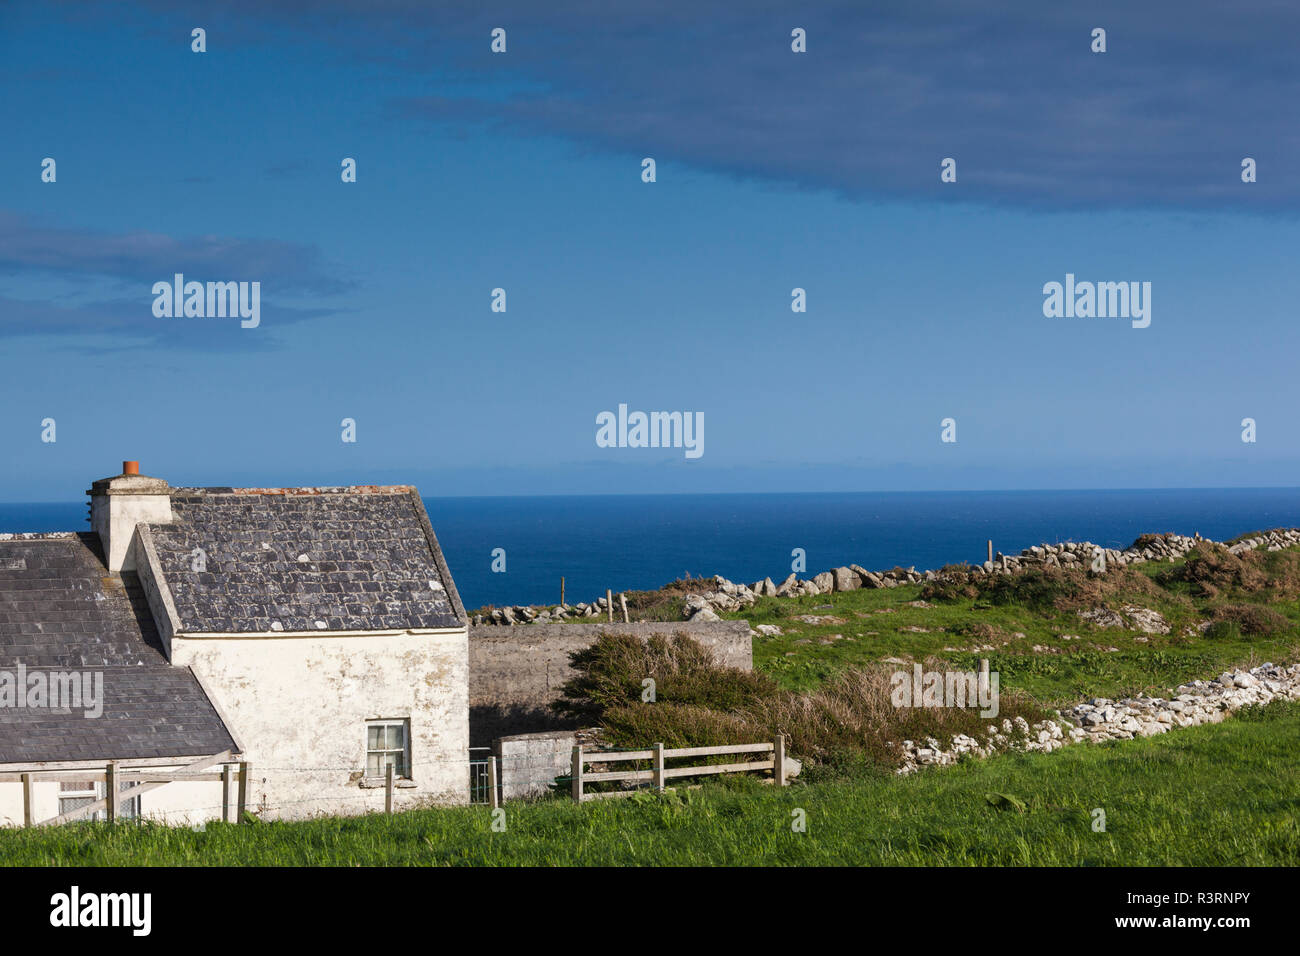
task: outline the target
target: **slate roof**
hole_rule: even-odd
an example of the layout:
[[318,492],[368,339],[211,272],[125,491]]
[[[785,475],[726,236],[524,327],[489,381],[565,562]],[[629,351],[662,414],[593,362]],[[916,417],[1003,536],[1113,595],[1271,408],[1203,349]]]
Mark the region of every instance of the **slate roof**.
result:
[[198,756],[236,749],[234,740],[190,669],[168,664],[145,599],[134,574],[116,575],[105,570],[97,536],[82,535],[0,538],[0,670],[16,675],[20,664],[31,672],[83,670],[103,673],[103,713],[97,718],[85,718],[83,711],[0,707],[0,763]]
[[[178,488],[171,490],[172,523],[149,525],[162,574],[170,590],[182,633],[356,630],[457,627],[466,624],[465,613],[420,499],[412,487],[386,488],[276,489]],[[205,569],[194,570],[194,556],[201,551]]]

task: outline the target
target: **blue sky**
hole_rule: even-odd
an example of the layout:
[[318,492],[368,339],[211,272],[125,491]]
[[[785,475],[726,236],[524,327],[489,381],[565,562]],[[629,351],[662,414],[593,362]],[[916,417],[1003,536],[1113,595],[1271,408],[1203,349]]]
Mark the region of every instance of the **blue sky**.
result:
[[[1295,485],[1300,461],[1300,377],[1294,373],[1300,164],[1298,12],[1276,4],[1095,4],[1070,12],[1032,3],[750,4],[441,4],[386,3],[81,4],[0,5],[0,448],[0,500],[73,500],[126,457],[178,485],[414,482],[426,495]],[[680,450],[597,448],[595,416],[618,407],[704,413],[705,455],[688,461]],[[195,280],[261,282],[262,321],[154,318],[151,286],[178,271]],[[1069,273],[1093,281],[1150,281],[1153,321],[1044,318],[1042,286]],[[939,182],[940,159],[957,159],[958,182]],[[507,29],[507,53],[490,53],[490,29]],[[791,28],[807,29],[808,53],[790,52]],[[357,158],[358,182],[340,182],[341,158]],[[1258,160],[1259,182],[1240,182],[1244,156]],[[791,288],[807,289],[808,312],[791,313]],[[940,442],[942,418],[957,419],[957,443]],[[194,26],[207,29],[207,53],[190,52]],[[657,159],[657,183],[640,181],[644,156]],[[507,289],[508,312],[489,310],[494,287]],[[1258,442],[1241,442],[1242,418],[1257,420]],[[45,156],[57,159],[57,183],[40,182]],[[1096,26],[1107,29],[1107,53],[1089,51]],[[340,441],[342,418],[357,421],[357,442]],[[56,419],[57,442],[41,442],[44,418]]]

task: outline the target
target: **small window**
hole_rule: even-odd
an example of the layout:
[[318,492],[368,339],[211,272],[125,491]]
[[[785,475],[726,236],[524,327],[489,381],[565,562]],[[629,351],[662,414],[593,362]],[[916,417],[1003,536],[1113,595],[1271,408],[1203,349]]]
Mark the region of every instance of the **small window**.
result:
[[388,766],[392,765],[394,777],[409,778],[409,722],[404,720],[369,721],[366,733],[366,777],[381,778],[386,776]]
[[[103,781],[61,781],[59,791],[59,815],[104,799],[106,795],[106,786]],[[121,819],[134,818],[139,816],[139,796],[120,801],[119,814]],[[106,810],[100,809],[78,819],[91,820],[105,820],[107,815]],[[119,782],[119,791],[124,791],[135,785],[131,781]]]

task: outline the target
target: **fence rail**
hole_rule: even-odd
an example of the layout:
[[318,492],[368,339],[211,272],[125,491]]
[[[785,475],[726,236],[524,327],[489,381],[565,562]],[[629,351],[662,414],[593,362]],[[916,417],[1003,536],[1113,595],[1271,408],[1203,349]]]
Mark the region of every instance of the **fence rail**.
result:
[[[786,786],[785,735],[778,735],[773,742],[688,748],[664,748],[660,742],[648,750],[610,752],[600,751],[584,752],[581,745],[573,747],[571,776],[572,796],[575,801],[631,796],[641,791],[634,788],[603,792],[586,792],[586,783],[599,782],[650,783],[654,791],[665,791],[667,780],[724,773],[759,771],[771,771],[773,784]],[[712,764],[667,768],[664,763],[670,759],[770,753],[771,758],[723,764]],[[609,764],[650,759],[654,764],[650,769],[586,771],[586,764]]]
[[[244,822],[250,765],[247,761],[230,761],[230,751],[198,759],[180,771],[163,771],[147,769],[123,770],[117,761],[110,762],[101,769],[88,768],[33,772],[13,771],[0,772],[0,782],[21,782],[23,794],[23,826],[37,825],[34,816],[33,785],[37,783],[87,781],[104,784],[104,798],[91,801],[47,820],[39,821],[40,825],[59,825],[103,811],[108,822],[119,820],[122,802],[132,800],[144,793],[175,782],[222,782],[222,821],[229,821],[230,786],[233,778],[237,781],[237,809],[236,822]],[[224,764],[221,771],[203,772],[215,764]],[[231,763],[236,763],[239,769],[237,777],[232,777]]]
[[[21,783],[23,791],[23,826],[63,824],[102,812],[109,822],[121,820],[123,805],[147,792],[172,783],[191,782],[221,782],[221,807],[193,807],[189,810],[220,810],[220,820],[229,822],[233,803],[236,823],[246,822],[252,765],[228,751],[200,758],[177,770],[142,767],[124,769],[120,760],[96,767],[0,771],[0,783]],[[659,742],[649,749],[626,751],[586,751],[580,746],[573,747],[572,774],[568,778],[550,773],[529,780],[550,785],[569,782],[575,801],[630,796],[645,790],[633,788],[604,792],[586,792],[586,784],[615,782],[648,785],[659,792],[668,789],[666,781],[691,777],[740,772],[770,771],[775,785],[786,786],[785,737],[779,734],[773,742],[687,748],[666,748]],[[34,820],[34,784],[89,780],[104,785],[105,796],[48,819]],[[470,802],[500,808],[503,797],[500,759],[487,748],[475,748],[460,765],[470,778]],[[759,754],[766,759],[667,768],[666,761],[687,758]],[[385,813],[395,812],[394,768],[388,765],[383,783]],[[608,765],[650,760],[652,768],[586,771],[587,764]],[[289,803],[313,803],[331,799],[370,802],[365,794],[353,797],[314,797]],[[303,767],[295,768],[261,768],[265,770],[325,771],[350,770],[344,767]]]

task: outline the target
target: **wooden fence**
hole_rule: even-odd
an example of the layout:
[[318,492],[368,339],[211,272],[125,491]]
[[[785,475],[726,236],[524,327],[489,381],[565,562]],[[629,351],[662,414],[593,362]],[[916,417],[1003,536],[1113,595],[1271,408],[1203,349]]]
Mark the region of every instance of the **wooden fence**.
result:
[[[54,771],[0,772],[0,782],[21,782],[23,791],[23,826],[57,825],[77,820],[102,810],[108,823],[120,819],[121,804],[149,791],[173,782],[222,782],[222,821],[230,821],[231,783],[236,783],[236,822],[243,823],[247,804],[250,763],[246,761],[237,762],[238,774],[233,774],[228,752],[201,759],[179,771],[160,771],[148,769],[122,770],[119,762],[110,762],[101,769],[63,769]],[[105,797],[43,821],[33,820],[33,785],[38,782],[92,781],[104,784]],[[224,764],[219,772],[203,769],[216,764]],[[135,784],[122,790],[121,784]]]
[[[573,800],[578,801],[629,796],[641,791],[634,789],[587,793],[584,785],[593,782],[620,782],[649,783],[654,791],[665,791],[667,780],[723,773],[758,771],[772,771],[775,786],[786,786],[785,735],[778,735],[773,742],[674,749],[665,749],[661,743],[654,744],[651,749],[636,751],[594,751],[585,753],[580,745],[573,748],[571,777]],[[681,758],[743,754],[770,754],[768,758],[723,764],[709,764],[668,768],[665,761]],[[643,760],[652,761],[652,769],[639,770],[586,772],[585,763],[605,764]]]

